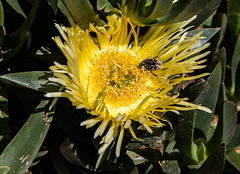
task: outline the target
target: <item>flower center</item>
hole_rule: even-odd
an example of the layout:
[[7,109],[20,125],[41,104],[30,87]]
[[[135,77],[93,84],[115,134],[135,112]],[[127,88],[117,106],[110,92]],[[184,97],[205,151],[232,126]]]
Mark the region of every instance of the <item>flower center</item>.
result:
[[93,92],[95,96],[105,88],[106,96],[105,101],[107,106],[110,106],[114,108],[129,107],[135,103],[139,100],[143,98],[148,94],[148,90],[151,83],[150,77],[145,70],[137,68],[139,57],[130,50],[117,50],[111,49],[113,50],[102,51],[100,54],[96,55],[93,61],[93,66],[90,73],[90,77],[89,82]]

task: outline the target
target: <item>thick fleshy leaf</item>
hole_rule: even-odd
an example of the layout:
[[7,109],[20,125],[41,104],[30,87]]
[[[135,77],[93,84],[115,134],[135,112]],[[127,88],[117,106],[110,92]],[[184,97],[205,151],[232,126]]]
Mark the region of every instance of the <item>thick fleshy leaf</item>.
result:
[[42,144],[50,126],[54,112],[52,111],[48,111],[49,105],[49,101],[47,100],[43,100],[36,109],[34,113],[30,116],[28,120],[22,128],[5,149],[1,155],[0,160],[0,166],[9,166],[10,168],[10,173],[23,173],[27,171]]
[[200,47],[204,44],[208,42],[220,29],[221,28],[205,28],[203,29],[193,30],[187,33],[187,37],[192,37],[200,32],[202,32],[202,33],[201,37],[203,38],[200,38],[197,44],[193,47],[190,49],[195,49]]
[[217,127],[214,133],[214,134],[207,144],[206,146],[207,148],[207,153],[210,154],[214,151],[215,151],[217,147],[223,143],[228,143],[231,139],[235,131],[237,118],[237,111],[236,106],[233,102],[225,101],[223,104],[222,109],[219,115]]
[[1,1],[0,2],[0,24],[3,28],[4,22],[4,12],[3,7]]
[[0,166],[0,173],[2,174],[6,174],[10,171],[10,167],[6,166]]
[[194,126],[195,115],[195,111],[186,111],[188,112],[183,112],[179,117],[179,123],[176,130],[176,145],[180,151],[181,152],[189,159],[190,159],[189,163],[193,164],[197,164],[199,162],[198,158],[197,149],[198,149],[197,145],[193,142]]
[[14,10],[18,13],[20,14],[25,18],[27,18],[24,12],[19,4],[17,0],[6,0],[9,4],[10,5],[11,5]]
[[153,163],[152,165],[151,163],[145,173],[146,174],[156,174],[160,173],[160,167],[159,163]]
[[[107,165],[107,163],[101,162],[101,164],[97,165],[96,166],[98,167],[95,167],[96,157],[95,160],[91,154],[84,153],[86,154],[83,157],[83,151],[87,150],[85,149],[84,149],[82,145],[80,145],[77,143],[73,143],[70,139],[66,139],[66,140],[62,142],[60,146],[60,150],[65,159],[76,166],[76,167],[85,168],[85,170],[98,171],[111,170],[111,165]],[[125,156],[127,161],[128,161],[128,164],[124,164],[125,166],[123,167],[127,170],[130,166],[130,171],[131,169],[134,170],[135,168],[135,166],[129,157]],[[132,163],[132,164],[130,163],[131,161]],[[89,156],[86,156],[87,155]]]
[[[75,24],[77,24],[81,25],[82,28],[88,28],[89,23],[94,23],[97,25],[103,25],[104,23],[95,12],[93,8],[88,0],[60,0],[64,3],[60,4],[59,5],[61,10],[64,9],[68,11],[66,12],[61,11],[66,15],[67,13],[67,18],[69,19],[71,17],[73,20]],[[60,7],[64,5],[66,7]],[[69,18],[68,15],[70,15],[71,16]],[[69,21],[72,25],[71,21]]]
[[[63,155],[65,158],[66,159],[73,164],[77,166],[80,166],[85,167],[86,164],[83,164],[80,159],[79,159],[77,155],[78,155],[78,148],[76,148],[76,145],[68,139],[64,141],[63,141],[61,145],[60,146],[60,150]],[[92,170],[95,168],[91,168],[93,166],[88,166],[91,167],[88,169]]]
[[[123,162],[121,168],[121,173],[126,173],[137,174],[139,173],[136,166],[135,165],[131,158],[126,154],[124,154],[123,157]],[[114,170],[113,171],[114,173]]]
[[[177,22],[184,21],[191,18],[193,16],[197,14],[203,9],[205,8],[209,0],[202,0],[200,4],[198,0],[191,0],[189,4],[185,7],[183,11],[179,13],[179,17],[178,15],[177,17],[173,19],[173,22]],[[173,4],[173,7],[176,3],[176,8],[177,8],[181,7],[182,3],[185,3],[186,1],[187,0],[182,0],[178,5],[178,1]]]
[[[180,168],[182,167],[180,167],[183,161],[183,157],[182,159],[179,154],[175,153],[167,155],[170,157],[166,158],[164,157],[163,161],[162,159],[160,164],[161,164],[162,171],[165,173],[174,174],[179,174],[182,169]],[[151,174],[150,172],[149,174]],[[158,174],[157,172],[156,174]]]
[[229,101],[225,101],[224,106],[224,126],[223,135],[223,139],[222,143],[223,143],[227,144],[232,138],[234,134],[236,128],[237,118],[237,107],[234,102]]
[[68,101],[63,99],[59,99],[56,109],[55,118],[55,122],[58,128],[67,135],[70,139],[74,141],[75,147],[73,148],[77,149],[75,154],[71,154],[78,158],[78,165],[84,166],[85,168],[90,169],[94,169],[95,167],[98,156],[97,148],[93,145],[92,138],[94,133],[92,132],[95,130],[89,129],[88,130],[84,127],[80,125],[82,121],[88,118],[89,118],[89,116],[84,109],[75,111],[74,107],[68,106]]
[[157,0],[155,4],[153,3],[151,6],[146,8],[145,11],[142,12],[142,16],[150,18],[157,18],[157,17],[166,15],[170,10],[173,4],[173,0]]
[[213,59],[214,64],[218,64],[221,60],[222,77],[222,81],[226,80],[225,79],[226,64],[227,54],[226,55],[226,50],[224,47],[220,49],[217,54],[215,59]]
[[33,71],[31,72],[24,72],[7,74],[0,76],[0,81],[1,81],[10,85],[13,85],[17,86],[45,92],[58,91],[60,86],[54,83],[49,82],[48,79],[48,78],[53,77],[53,73],[50,71]]
[[147,159],[132,151],[127,150],[126,153],[134,164],[134,165],[138,165],[144,163],[148,161]]
[[8,101],[7,90],[5,86],[0,86],[0,152],[2,152],[2,151],[5,147],[9,141],[9,124],[8,107]]
[[3,28],[0,24],[0,46],[1,48],[3,44],[3,40],[4,34]]
[[97,0],[97,8],[99,11],[104,9],[106,6],[110,4],[111,6],[110,2],[109,2],[106,0]]
[[52,160],[53,165],[56,170],[58,173],[69,174],[80,174],[78,173],[84,174],[88,174],[89,172],[88,170],[88,172],[82,168],[76,165],[72,164],[64,158],[64,157],[61,153],[59,148],[55,148],[58,147],[59,147],[61,143],[61,138],[63,134],[59,129],[52,129],[52,132],[49,132],[49,136],[52,140],[52,141],[49,145],[49,154]]
[[224,38],[227,27],[227,18],[226,14],[222,13],[214,15],[212,27],[220,27],[221,29],[213,38],[211,42],[211,47],[214,55],[217,51],[218,51],[219,47],[222,42],[223,38]]
[[48,3],[52,8],[54,12],[55,14],[57,10],[57,6],[58,0],[47,0]]
[[227,153],[227,159],[229,163],[231,163],[240,173],[240,146],[239,146],[235,148],[231,150],[231,151]]
[[240,71],[239,63],[240,61],[240,38],[239,36],[235,46],[232,58],[231,67],[231,71],[232,87],[230,92],[231,96],[233,96],[239,103],[240,99],[240,84],[239,77],[240,79],[239,75],[237,77],[237,75]]
[[128,144],[126,148],[129,150],[134,152],[145,158],[149,161],[154,162],[156,162],[160,160],[162,156],[163,146],[161,137],[155,136],[152,136],[148,137],[138,137],[144,141],[133,140]]
[[199,104],[200,104],[205,97],[208,92],[208,91],[210,88],[210,86],[208,82],[199,82],[192,85],[188,85],[182,92],[181,90],[181,95],[185,96],[183,97],[188,97],[189,99],[189,101]]
[[61,11],[67,18],[71,26],[74,26],[75,24],[75,23],[69,11],[66,7],[62,1],[63,0],[58,0],[58,6]]
[[236,127],[234,134],[232,138],[229,143],[228,143],[226,147],[227,151],[228,151],[238,146],[240,146],[240,125],[239,123]]
[[221,0],[210,0],[204,9],[199,13],[198,14],[196,19],[189,24],[190,26],[193,25],[197,27],[203,23],[208,17],[212,15],[217,8],[221,2]]
[[[128,11],[128,15],[134,23],[147,25],[156,24],[164,25],[183,21],[189,19],[200,12],[207,4],[209,0],[206,0],[202,1],[199,5],[199,1],[195,0],[187,0],[170,1],[172,0],[166,1],[159,0],[157,1],[150,1],[152,2],[146,1],[138,1],[134,0],[136,1],[130,1],[126,3]],[[122,4],[121,2],[118,4]]]
[[225,150],[225,146],[223,145],[221,145],[217,150],[212,153],[203,164],[200,169],[193,173],[198,174],[221,174],[223,170],[225,163],[225,157],[226,159]]
[[110,12],[117,9],[115,8],[111,5],[111,3],[106,0],[97,0],[97,10],[99,10],[99,11],[104,9],[104,12],[108,13],[106,12]]
[[221,80],[221,64],[219,63],[215,68],[208,78],[207,80],[208,84],[209,82],[210,88],[204,99],[201,104],[204,106],[205,106],[212,110],[212,113],[208,113],[203,111],[197,110],[196,109],[195,125],[195,129],[197,129],[200,134],[201,132],[202,138],[207,139],[209,130],[213,116],[213,115],[217,102],[219,91]]
[[2,46],[3,42],[4,33],[3,29],[4,23],[4,12],[3,7],[1,1],[0,2],[0,48]]
[[178,161],[176,160],[164,160],[163,162],[162,160],[162,165],[161,165],[163,172],[170,174],[176,174],[180,173],[181,169],[179,168]]
[[229,34],[231,38],[233,43],[237,40],[240,27],[240,15],[239,17],[240,9],[240,1],[234,0],[229,0],[228,3],[227,8],[228,24],[229,27],[231,32]]
[[[5,43],[5,50],[11,50],[5,55],[5,59],[2,61],[8,61],[21,52],[27,48],[31,42],[31,34],[30,30],[32,26],[34,20],[36,16],[36,14],[40,6],[40,4],[41,0],[35,0],[31,9],[26,19],[21,26],[13,33],[7,37],[6,36]],[[16,1],[14,0],[14,2],[18,2]]]

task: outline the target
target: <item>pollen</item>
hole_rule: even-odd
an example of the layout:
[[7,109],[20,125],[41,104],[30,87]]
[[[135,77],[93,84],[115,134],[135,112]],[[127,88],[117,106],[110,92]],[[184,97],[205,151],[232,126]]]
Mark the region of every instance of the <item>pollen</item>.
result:
[[106,96],[105,101],[107,105],[115,108],[124,107],[134,104],[137,101],[143,98],[147,95],[147,92],[151,83],[151,79],[149,79],[149,75],[142,69],[137,68],[139,60],[139,56],[130,50],[126,50],[108,49],[110,50],[100,52],[100,54],[96,55],[93,61],[93,65],[90,72],[90,84],[92,84],[92,91],[95,96],[105,88]]

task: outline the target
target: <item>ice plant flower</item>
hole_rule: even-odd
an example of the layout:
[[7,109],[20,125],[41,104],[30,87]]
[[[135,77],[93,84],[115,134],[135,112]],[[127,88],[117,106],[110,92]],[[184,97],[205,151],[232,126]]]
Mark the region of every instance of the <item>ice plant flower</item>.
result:
[[[63,39],[57,36],[53,39],[66,57],[67,61],[67,65],[62,65],[56,62],[49,68],[54,72],[54,77],[48,80],[61,84],[65,89],[62,91],[54,92],[45,94],[48,97],[67,97],[77,109],[85,108],[87,112],[93,116],[87,120],[82,122],[81,125],[90,128],[98,123],[98,127],[94,134],[94,138],[101,136],[102,140],[98,153],[102,154],[112,142],[116,138],[116,156],[119,157],[122,142],[125,130],[128,130],[134,138],[137,138],[132,126],[132,122],[138,122],[145,127],[148,132],[152,133],[152,127],[163,127],[161,116],[167,112],[175,112],[198,109],[211,112],[208,108],[188,102],[186,98],[180,98],[179,94],[173,95],[171,93],[173,86],[183,81],[196,79],[209,74],[206,73],[195,76],[186,75],[206,66],[201,64],[207,61],[203,57],[209,53],[196,54],[205,49],[210,44],[206,44],[201,47],[194,49],[190,49],[198,43],[201,33],[191,37],[187,37],[186,32],[189,28],[183,29],[192,19],[187,21],[165,26],[152,26],[144,35],[140,36],[139,32],[141,27],[134,25],[126,15],[122,14],[120,16],[114,15],[107,17],[108,23],[104,26],[95,26],[91,23],[88,30],[83,30],[78,25],[68,28],[62,26],[56,25]],[[154,59],[159,61],[153,61],[151,65],[146,59]]]

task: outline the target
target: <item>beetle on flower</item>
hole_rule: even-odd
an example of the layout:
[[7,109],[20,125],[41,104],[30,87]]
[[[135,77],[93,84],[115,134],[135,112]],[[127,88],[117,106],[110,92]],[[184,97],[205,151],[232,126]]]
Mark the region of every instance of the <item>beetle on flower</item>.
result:
[[[88,120],[83,121],[80,125],[89,128],[97,124],[100,124],[94,134],[94,138],[101,136],[102,140],[98,153],[102,154],[116,138],[117,139],[116,152],[116,156],[119,157],[125,129],[128,129],[132,136],[137,139],[137,137],[132,127],[132,122],[138,122],[145,127],[148,132],[152,133],[152,127],[162,127],[163,125],[161,116],[168,112],[173,112],[179,114],[179,111],[184,111],[198,109],[211,112],[208,108],[188,102],[186,98],[180,98],[179,94],[173,95],[170,93],[173,88],[173,86],[187,80],[193,80],[208,75],[208,72],[194,76],[187,76],[185,75],[206,67],[201,63],[205,63],[206,59],[201,59],[210,52],[196,54],[208,47],[208,43],[196,49],[190,49],[198,43],[201,33],[199,33],[192,37],[188,37],[186,32],[189,28],[184,29],[182,28],[194,19],[165,26],[152,26],[145,34],[140,36],[139,32],[141,27],[134,24],[131,21],[123,12],[119,15],[115,14],[107,17],[108,23],[104,26],[94,26],[94,24],[89,24],[89,29],[85,30],[81,29],[79,25],[68,28],[57,25],[58,30],[61,34],[63,41],[58,36],[53,38],[56,43],[67,59],[67,65],[62,65],[56,62],[50,68],[54,73],[54,77],[49,79],[64,86],[64,90],[45,94],[48,97],[67,97],[77,109],[84,109],[92,115]],[[153,74],[143,68],[139,68],[139,64],[145,60],[153,58],[162,63],[160,68],[155,68]],[[92,33],[97,34],[93,37]]]

